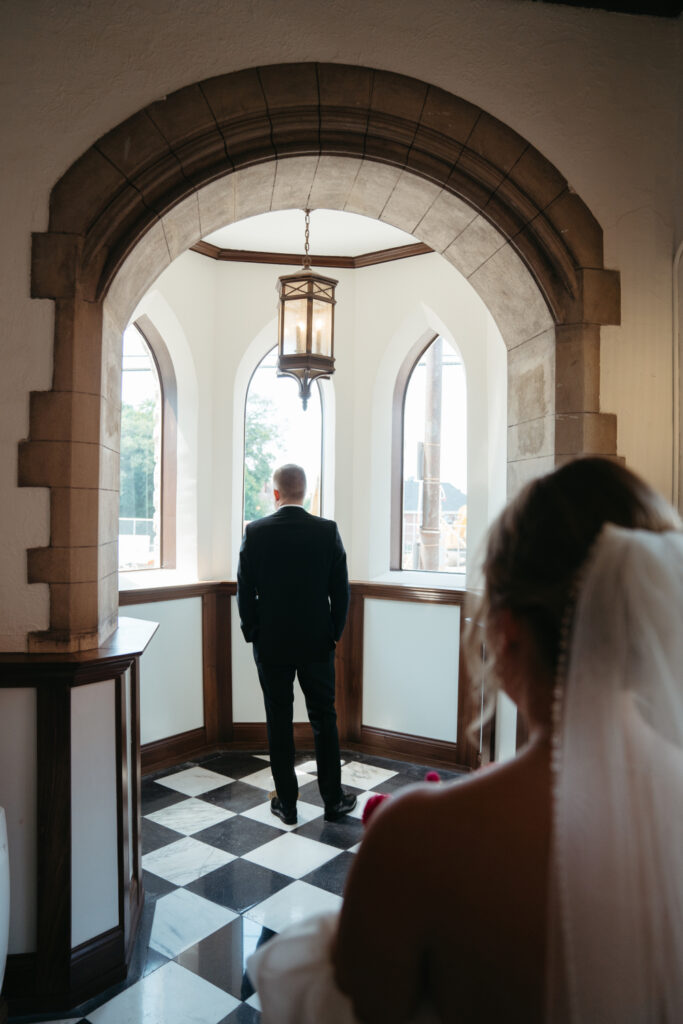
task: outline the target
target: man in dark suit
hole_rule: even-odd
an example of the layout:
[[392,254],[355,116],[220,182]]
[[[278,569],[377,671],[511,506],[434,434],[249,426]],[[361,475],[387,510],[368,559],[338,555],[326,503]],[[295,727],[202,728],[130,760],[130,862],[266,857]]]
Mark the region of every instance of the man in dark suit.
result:
[[265,702],[271,766],[277,795],[271,799],[271,811],[286,824],[296,824],[298,785],[294,768],[295,754],[293,735],[293,681],[296,673],[305,697],[308,716],[313,730],[319,789],[325,805],[325,819],[335,821],[356,805],[356,796],[343,792],[335,704],[334,648],[343,631],[350,600],[345,551],[335,522],[309,514],[303,507],[307,481],[302,467],[288,463],[275,471],[273,481],[276,513],[247,525],[240,552],[237,597],[244,639],[251,643]]

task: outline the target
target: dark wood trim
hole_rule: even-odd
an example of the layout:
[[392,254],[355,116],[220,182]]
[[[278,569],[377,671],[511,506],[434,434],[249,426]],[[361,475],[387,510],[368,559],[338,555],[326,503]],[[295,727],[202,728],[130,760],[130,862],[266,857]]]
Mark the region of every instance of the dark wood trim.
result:
[[[432,249],[424,243],[418,242],[371,252],[357,256],[310,255],[311,263],[314,267],[322,267],[342,269],[357,269],[431,253]],[[189,248],[194,252],[218,261],[252,263],[287,266],[302,266],[302,254],[290,253],[278,253],[262,251],[233,249],[225,249],[208,242],[201,240]]]
[[[233,728],[233,741],[227,748],[237,749],[254,748],[261,750],[268,751],[267,730],[265,722],[239,723],[235,722]],[[313,750],[314,744],[312,730],[308,722],[294,722],[294,740],[298,748],[309,749]]]
[[[420,603],[432,603],[458,605],[463,605],[465,601],[465,590],[461,589],[438,587],[413,586],[400,583],[377,583],[369,581],[352,581],[350,585],[351,591],[364,597]],[[123,590],[119,592],[119,602],[121,606],[126,606],[183,599],[210,594],[220,594],[228,597],[236,595],[236,582],[231,581],[202,582],[159,587],[141,588],[137,590]]]
[[79,1004],[126,977],[127,968],[123,927],[118,926],[92,938],[72,950],[70,961],[70,985],[66,1000],[62,1005],[71,1007]]
[[130,828],[128,809],[128,787],[130,783],[128,762],[129,758],[129,750],[126,705],[127,707],[125,676],[121,675],[115,678],[115,716],[116,768],[117,828],[118,853],[117,862],[118,875],[119,926],[123,931],[124,939],[129,935],[130,923],[129,917],[130,907],[130,857],[129,850]]
[[71,690],[66,686],[44,684],[38,687],[37,696],[37,935],[36,969],[41,994],[58,994],[68,989],[71,930],[72,882],[71,869]]
[[363,662],[364,602],[362,595],[352,586],[350,604],[346,627],[337,648],[335,663],[336,673],[336,704],[338,713],[340,742],[360,741],[362,714]]
[[392,404],[391,476],[390,527],[390,569],[399,571],[402,567],[403,491],[404,417],[405,401],[408,383],[418,361],[429,346],[439,337],[433,330],[426,330],[411,348],[404,359],[395,381]]
[[476,737],[471,728],[480,713],[481,692],[475,693],[467,664],[463,640],[465,628],[465,622],[464,609],[462,609],[460,620],[460,640],[459,645],[457,735],[458,756],[462,764],[472,768],[478,767],[481,762],[481,755]]
[[9,954],[7,958],[4,982],[2,990],[7,999],[13,1015],[20,1012],[26,1000],[34,998],[36,991],[37,965],[37,954],[33,952],[20,954]]
[[217,648],[217,596],[215,592],[202,595],[202,667],[204,726],[206,734],[206,743],[215,744],[219,735],[218,710],[218,690],[216,666]]
[[149,317],[144,313],[133,323],[146,343],[156,367],[161,393],[162,414],[161,419],[161,511],[160,564],[162,568],[176,568],[176,519],[177,463],[177,425],[178,417],[176,377],[172,359],[162,336]]
[[223,742],[229,742],[233,739],[232,663],[232,634],[231,595],[224,589],[216,593],[216,641],[215,668],[217,692],[217,711],[218,739]]
[[141,779],[142,775],[140,741],[140,689],[139,685],[140,659],[136,658],[130,668],[129,678],[130,738],[129,754],[130,758],[129,769],[130,776],[129,783],[132,796],[132,854],[133,858],[129,898],[129,930],[126,936],[127,942],[127,958],[131,954],[136,934],[144,896],[142,885],[142,859],[140,822],[141,808]]
[[362,726],[359,746],[365,751],[374,752],[383,756],[398,758],[428,765],[440,765],[469,771],[470,766],[462,762],[458,749],[459,744],[366,726]]
[[396,601],[405,601],[415,603],[446,604],[450,605],[463,606],[465,601],[465,590],[408,586],[398,584],[363,582],[352,582],[351,587],[352,593],[368,598]]
[[216,588],[226,585],[209,581],[193,583],[125,590],[119,590],[119,605],[123,607],[141,604],[177,600],[199,596],[215,592]]
[[527,724],[518,706],[517,710],[516,727],[516,750],[518,750],[528,742],[529,732]]
[[205,752],[210,745],[207,741],[205,728],[202,727],[149,743],[141,747],[141,770],[143,774],[158,770]]

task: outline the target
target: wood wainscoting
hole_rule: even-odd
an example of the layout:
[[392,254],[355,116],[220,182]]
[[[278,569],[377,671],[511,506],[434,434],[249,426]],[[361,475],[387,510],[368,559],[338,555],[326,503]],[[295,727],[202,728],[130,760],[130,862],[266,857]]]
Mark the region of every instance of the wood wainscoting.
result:
[[[478,714],[480,704],[470,685],[462,650],[464,591],[457,590],[352,581],[350,608],[346,627],[336,652],[336,701],[341,745],[349,749],[436,766],[472,769],[490,760],[493,735],[491,727],[485,732],[481,751],[467,730]],[[367,599],[409,602],[423,604],[446,604],[460,606],[460,649],[457,726],[456,743],[363,725],[362,719],[363,697],[363,652],[365,605]],[[119,597],[121,607],[198,597],[202,598],[202,636],[204,725],[142,746],[142,772],[152,772],[188,759],[223,749],[267,750],[266,722],[234,722],[232,714],[232,666],[231,599],[236,593],[236,582],[209,582],[203,583],[121,591]],[[295,723],[295,741],[300,748],[313,748],[313,736],[308,723]]]

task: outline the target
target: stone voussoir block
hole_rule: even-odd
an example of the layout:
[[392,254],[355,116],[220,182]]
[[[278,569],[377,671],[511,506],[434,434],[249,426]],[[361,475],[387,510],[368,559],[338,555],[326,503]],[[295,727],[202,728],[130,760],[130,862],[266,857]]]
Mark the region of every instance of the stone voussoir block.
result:
[[558,455],[579,454],[616,455],[617,447],[617,423],[615,414],[599,413],[579,413],[575,414],[561,414],[556,417],[556,441],[555,450]]
[[558,325],[556,329],[556,353],[555,364],[556,368],[555,397],[556,409],[557,413],[599,412],[600,350],[600,331],[598,325],[571,324],[573,325]]
[[72,297],[76,291],[84,241],[83,236],[72,234],[49,232],[47,233],[33,233],[32,238],[31,261],[31,297],[56,299]]
[[93,146],[84,153],[66,172],[53,188],[50,197],[49,232],[61,233],[85,234],[100,214],[112,202],[112,197],[120,191],[131,187],[123,174],[108,161],[106,157]]
[[98,546],[80,546],[78,547],[56,548],[52,547],[28,549],[27,554],[28,583],[76,583],[97,581],[99,575]]

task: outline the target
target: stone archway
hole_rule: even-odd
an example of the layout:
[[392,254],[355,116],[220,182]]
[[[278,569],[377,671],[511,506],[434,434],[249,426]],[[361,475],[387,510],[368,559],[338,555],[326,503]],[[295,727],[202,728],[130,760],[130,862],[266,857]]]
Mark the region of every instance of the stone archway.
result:
[[306,205],[348,209],[389,220],[438,250],[466,276],[495,316],[509,350],[509,487],[581,452],[616,453],[616,420],[599,410],[599,326],[619,322],[619,277],[603,267],[602,231],[585,205],[546,159],[514,131],[474,105],[418,80],[366,68],[314,63],[266,66],[217,77],[185,88],[145,108],[101,138],[66,173],[51,192],[49,231],[33,236],[32,296],[55,300],[54,372],[52,390],[31,394],[30,438],[20,446],[19,483],[50,488],[51,543],[28,553],[29,581],[50,584],[50,629],[29,638],[30,651],[75,651],[96,647],[116,628],[120,337],[138,298],[172,259],[217,226],[269,209]]

